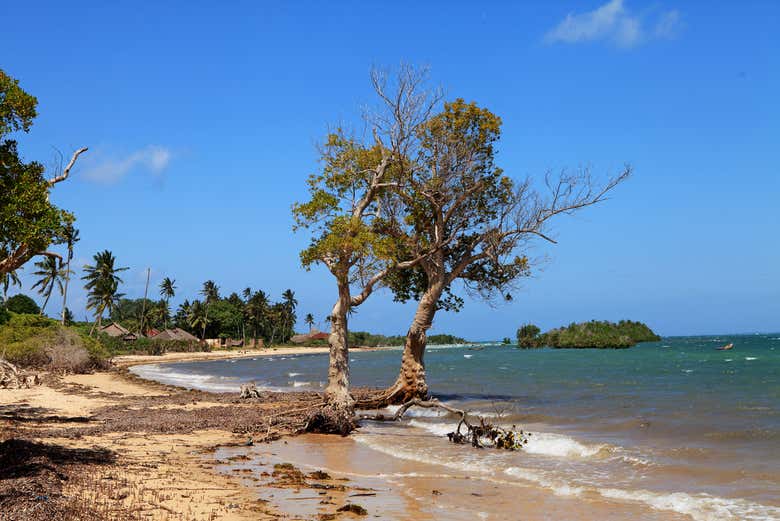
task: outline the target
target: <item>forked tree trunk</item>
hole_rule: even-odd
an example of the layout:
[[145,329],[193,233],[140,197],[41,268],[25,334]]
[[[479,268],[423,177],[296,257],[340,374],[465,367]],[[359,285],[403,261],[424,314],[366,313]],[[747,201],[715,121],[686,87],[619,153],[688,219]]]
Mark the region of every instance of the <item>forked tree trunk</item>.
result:
[[308,419],[307,430],[317,432],[347,434],[355,428],[354,415],[354,400],[349,392],[349,355],[347,313],[349,309],[351,299],[348,281],[344,279],[338,281],[339,297],[331,312],[331,329],[329,337],[329,346],[330,350],[328,374],[328,384],[324,392],[325,406],[313,413]]

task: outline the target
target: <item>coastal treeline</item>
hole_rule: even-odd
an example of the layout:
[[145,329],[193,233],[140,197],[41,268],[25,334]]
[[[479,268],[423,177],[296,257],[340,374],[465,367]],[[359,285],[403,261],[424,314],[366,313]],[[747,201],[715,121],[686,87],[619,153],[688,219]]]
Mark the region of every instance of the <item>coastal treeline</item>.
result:
[[334,127],[319,148],[322,169],[308,178],[309,197],[293,206],[294,229],[310,233],[310,243],[300,254],[303,267],[324,266],[334,279],[334,303],[330,317],[330,356],[325,406],[310,417],[309,429],[327,432],[349,432],[354,426],[355,400],[349,392],[349,346],[348,317],[381,286],[389,287],[396,300],[418,302],[405,338],[398,378],[390,388],[356,404],[360,407],[376,407],[428,397],[424,358],[428,332],[438,311],[458,311],[465,303],[460,293],[486,299],[511,300],[513,283],[534,273],[534,258],[528,255],[528,247],[537,239],[555,244],[549,226],[552,220],[603,202],[611,191],[631,174],[630,166],[599,183],[588,170],[548,172],[538,180],[508,176],[496,161],[502,118],[477,103],[460,98],[444,101],[440,90],[428,88],[427,71],[402,65],[394,76],[375,69],[370,77],[377,104],[364,114],[364,132],[357,136],[342,126]]
[[[98,352],[94,345],[100,345],[112,353],[148,349],[158,352],[166,347],[193,349],[192,340],[166,340],[166,344],[146,342],[158,331],[175,327],[192,334],[194,339],[221,338],[262,340],[267,344],[285,343],[295,332],[297,301],[293,290],[286,290],[277,300],[264,291],[247,288],[240,294],[221,295],[215,281],[206,281],[198,294],[182,302],[173,314],[170,305],[177,292],[175,280],[167,277],[159,283],[159,298],[127,298],[123,291],[123,272],[128,271],[110,250],[99,251],[82,267],[73,266],[74,250],[80,239],[75,215],[54,205],[49,194],[58,184],[66,181],[81,156],[89,151],[86,147],[77,148],[69,158],[62,156],[49,172],[40,162],[24,160],[14,134],[30,132],[37,114],[38,100],[22,89],[18,80],[0,70],[0,286],[2,293],[0,320],[5,332],[4,353],[26,364],[31,360],[43,360],[43,346],[73,345],[83,352]],[[92,321],[76,322],[68,305],[68,289],[80,279],[87,293],[87,310],[91,315]],[[30,268],[34,281],[29,289],[37,292],[42,302],[40,306],[29,296],[21,294],[7,296],[10,289],[22,286],[20,270]],[[45,315],[56,297],[62,298],[58,328]],[[121,336],[109,336],[101,332],[106,320],[117,323]],[[48,353],[49,358],[57,357],[56,353]]]
[[[360,331],[349,331],[349,342],[350,346],[365,346],[369,347],[386,346],[404,346],[406,337],[402,335],[387,336]],[[463,338],[448,334],[428,335],[428,343],[434,345],[457,344],[463,344],[468,341]]]
[[543,347],[566,348],[627,348],[642,342],[659,341],[660,337],[656,334],[644,323],[630,320],[622,320],[616,323],[608,321],[599,321],[593,320],[588,322],[572,323],[567,326],[553,329],[542,334],[537,326],[528,323],[517,330],[517,343],[519,348],[536,348]]

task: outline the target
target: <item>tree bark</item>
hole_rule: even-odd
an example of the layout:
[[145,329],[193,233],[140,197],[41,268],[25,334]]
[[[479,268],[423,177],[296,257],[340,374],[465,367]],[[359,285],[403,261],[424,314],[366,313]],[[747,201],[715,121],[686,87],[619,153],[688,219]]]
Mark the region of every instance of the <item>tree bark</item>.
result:
[[339,297],[332,310],[331,317],[331,328],[329,339],[330,356],[328,374],[328,385],[325,391],[325,398],[328,403],[339,403],[346,407],[352,407],[353,400],[349,393],[349,357],[348,334],[347,312],[350,306],[350,291],[348,281],[340,280],[338,285]]
[[40,315],[43,316],[45,311],[46,305],[47,305],[51,295],[51,293],[53,289],[53,285],[54,281],[52,281],[52,285],[46,295],[46,297],[43,304],[41,308]]
[[329,346],[330,350],[328,374],[328,384],[324,393],[325,405],[310,415],[307,421],[307,430],[311,432],[336,433],[345,435],[355,429],[354,410],[354,400],[349,392],[349,354],[347,313],[350,308],[351,299],[348,278],[344,277],[338,277],[338,285],[339,297],[331,312],[331,329],[329,337]]
[[66,322],[66,311],[67,295],[70,277],[70,253],[69,255],[66,270],[66,276],[64,288],[63,293],[63,299],[61,315],[61,324],[64,326]]
[[431,328],[437,308],[437,304],[444,288],[444,275],[431,270],[428,274],[429,285],[418,303],[414,318],[406,336],[399,375],[395,383],[383,392],[379,394],[357,403],[357,407],[363,409],[384,407],[388,405],[405,403],[415,399],[424,400],[428,397],[428,390],[424,360],[424,355],[427,344],[427,331]]
[[427,344],[427,331],[431,328],[436,311],[437,304],[443,290],[443,281],[437,280],[428,287],[420,300],[412,323],[407,333],[399,375],[395,384],[396,391],[390,403],[403,403],[413,399],[425,399],[428,395],[428,389],[424,361],[424,355]]

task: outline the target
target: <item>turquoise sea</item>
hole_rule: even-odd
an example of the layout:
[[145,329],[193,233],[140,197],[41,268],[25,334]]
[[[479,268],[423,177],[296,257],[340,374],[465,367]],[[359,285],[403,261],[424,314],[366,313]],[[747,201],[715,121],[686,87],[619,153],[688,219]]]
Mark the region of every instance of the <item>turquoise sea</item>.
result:
[[[593,497],[644,503],[654,509],[699,520],[757,520],[780,519],[780,334],[763,335],[672,337],[622,350],[523,350],[491,343],[463,346],[430,346],[425,358],[431,392],[442,400],[490,417],[492,421],[529,430],[534,434],[522,453],[453,453],[443,435],[453,429],[454,418],[429,410],[415,411],[402,425],[365,424],[353,438],[373,450],[399,458],[453,468],[468,468],[507,480],[542,487],[562,496]],[[327,360],[324,355],[284,355],[283,349],[273,356],[250,359],[136,366],[133,370],[140,375],[163,382],[214,391],[236,391],[242,382],[251,381],[271,389],[321,389],[326,379]],[[352,353],[352,382],[359,386],[384,386],[394,381],[400,360],[400,350]],[[733,341],[735,348],[729,351],[716,351],[716,347]]]

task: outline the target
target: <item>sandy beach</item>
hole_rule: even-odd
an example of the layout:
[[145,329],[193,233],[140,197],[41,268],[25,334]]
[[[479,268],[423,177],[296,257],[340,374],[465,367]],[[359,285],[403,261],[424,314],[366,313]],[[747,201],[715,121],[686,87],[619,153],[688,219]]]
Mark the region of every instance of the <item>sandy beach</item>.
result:
[[[37,502],[1,490],[0,520],[12,514],[5,508],[15,504],[14,515],[25,509],[29,519],[47,519],[47,512],[63,508],[73,516],[91,519],[85,512],[101,513],[112,519],[223,520],[296,518],[276,508],[263,497],[275,494],[248,488],[235,473],[217,471],[219,460],[213,456],[217,449],[247,444],[247,435],[240,431],[251,431],[254,423],[316,398],[309,393],[275,397],[267,403],[241,403],[235,397],[184,390],[143,380],[128,373],[123,369],[137,363],[266,356],[278,352],[272,349],[260,351],[196,353],[173,353],[157,357],[125,356],[115,359],[118,370],[63,376],[45,375],[43,384],[29,389],[0,389],[0,441],[4,443],[3,454],[13,463],[6,468],[5,486],[13,492],[29,488],[37,490]],[[340,483],[335,489],[337,498],[320,513],[336,516],[337,509],[348,503],[345,497],[349,487]],[[283,474],[273,489],[300,488],[301,479],[286,479]],[[327,349],[309,348],[282,348],[287,353],[321,352]],[[56,468],[56,479],[40,470],[46,466]],[[318,486],[329,491],[328,478],[317,480]],[[285,431],[268,431],[269,438],[283,436]],[[25,445],[11,446],[11,438],[24,440]],[[6,475],[18,469],[18,475]]]
[[[273,355],[323,353],[326,348],[280,348],[275,350],[198,353],[117,357],[113,371],[61,376],[46,375],[42,385],[22,390],[0,390],[0,472],[5,472],[0,483],[0,519],[9,519],[7,506],[26,513],[24,519],[141,519],[186,520],[292,519],[311,520],[371,518],[428,520],[519,519],[534,521],[562,519],[660,521],[739,519],[724,508],[688,494],[659,495],[639,490],[640,496],[570,485],[566,481],[540,482],[538,450],[589,449],[560,436],[546,438],[511,465],[499,462],[503,455],[450,444],[437,424],[424,423],[426,416],[413,416],[409,425],[367,423],[348,437],[307,434],[293,436],[286,421],[322,399],[316,391],[261,392],[261,397],[242,401],[235,393],[186,389],[143,379],[129,371],[130,366],[201,360],[229,360],[246,356],[253,372],[269,371],[285,381],[293,367],[308,379],[306,364],[321,363],[310,357],[285,358]],[[611,448],[590,459],[583,456],[547,458],[560,467],[570,463],[592,469],[613,457]],[[538,434],[550,427],[529,419],[523,426]],[[437,356],[467,361],[459,351],[444,351]],[[691,468],[677,482],[681,488],[690,480]],[[759,513],[755,519],[772,519]]]

